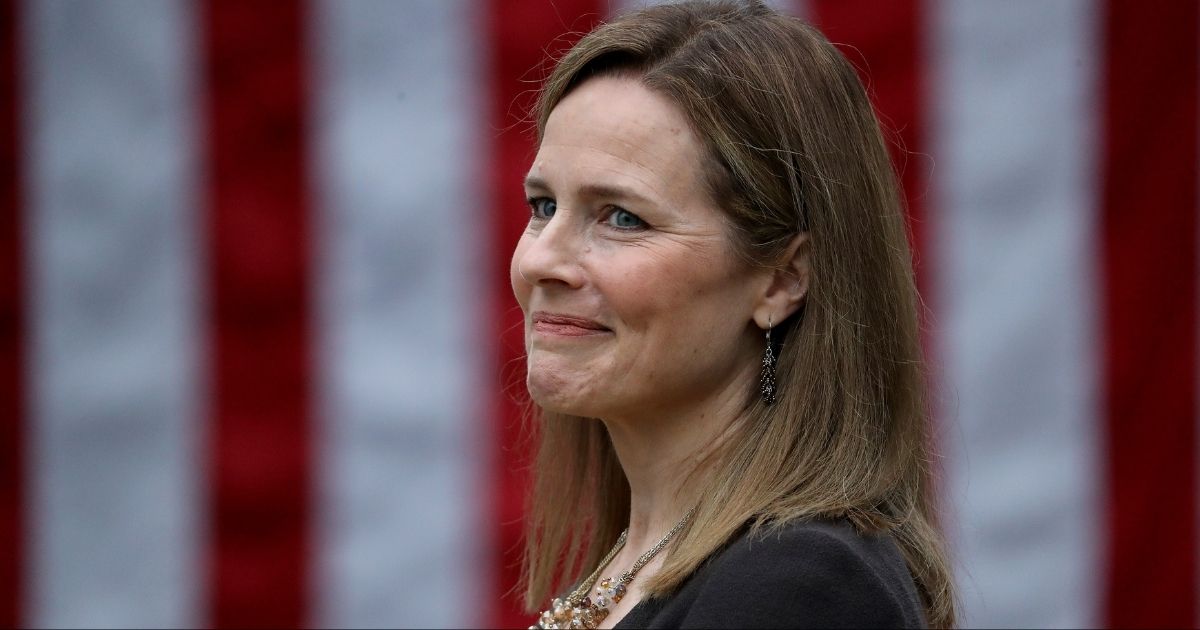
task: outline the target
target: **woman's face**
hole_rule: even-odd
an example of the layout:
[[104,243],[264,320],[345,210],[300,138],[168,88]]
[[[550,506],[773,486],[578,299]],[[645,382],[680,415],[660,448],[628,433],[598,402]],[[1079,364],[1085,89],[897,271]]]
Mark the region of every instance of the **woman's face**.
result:
[[552,111],[525,186],[533,214],[513,256],[509,276],[524,315],[529,390],[534,400],[548,411],[603,418],[637,415],[693,406],[729,391],[750,392],[763,337],[751,321],[755,294],[764,290],[764,274],[736,258],[723,217],[704,185],[702,145],[677,107],[632,78],[602,77],[588,80],[568,94]]

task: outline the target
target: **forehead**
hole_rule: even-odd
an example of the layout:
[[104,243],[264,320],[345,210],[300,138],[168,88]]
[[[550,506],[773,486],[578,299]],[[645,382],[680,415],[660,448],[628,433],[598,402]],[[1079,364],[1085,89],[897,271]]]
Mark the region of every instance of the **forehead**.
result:
[[625,77],[600,77],[588,80],[574,89],[553,109],[547,121],[538,155],[529,174],[540,176],[624,179],[622,183],[650,187],[654,194],[679,201],[700,191],[700,175],[703,162],[702,146],[679,108],[666,98],[646,88],[637,79]]

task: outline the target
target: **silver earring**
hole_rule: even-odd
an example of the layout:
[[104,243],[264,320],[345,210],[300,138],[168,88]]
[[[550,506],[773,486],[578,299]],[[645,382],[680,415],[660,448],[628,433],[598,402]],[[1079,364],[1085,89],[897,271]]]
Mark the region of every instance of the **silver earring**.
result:
[[777,390],[775,373],[776,369],[776,359],[773,352],[771,338],[771,331],[773,327],[773,323],[769,317],[769,323],[765,334],[766,340],[766,349],[763,358],[760,376],[760,389],[762,399],[765,405],[770,406],[776,402],[776,396]]

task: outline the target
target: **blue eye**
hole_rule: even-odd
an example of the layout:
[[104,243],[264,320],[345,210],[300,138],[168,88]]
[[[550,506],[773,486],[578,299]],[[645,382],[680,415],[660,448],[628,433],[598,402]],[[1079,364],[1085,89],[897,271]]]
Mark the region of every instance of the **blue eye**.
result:
[[537,197],[526,199],[532,210],[532,213],[535,218],[546,220],[554,216],[556,209],[556,201],[545,197]]
[[613,212],[608,217],[607,222],[614,227],[625,229],[633,229],[640,228],[645,226],[645,222],[636,215],[622,208],[615,208]]

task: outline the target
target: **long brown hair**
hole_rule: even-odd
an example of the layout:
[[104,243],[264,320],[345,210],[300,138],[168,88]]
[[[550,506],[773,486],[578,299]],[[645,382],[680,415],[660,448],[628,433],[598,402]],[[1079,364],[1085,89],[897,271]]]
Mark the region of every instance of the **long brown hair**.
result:
[[[748,392],[744,414],[713,466],[694,517],[679,535],[661,569],[645,586],[651,597],[669,593],[745,526],[772,527],[797,519],[846,518],[864,533],[888,532],[896,539],[922,597],[928,622],[938,628],[955,624],[952,578],[934,516],[929,417],[925,400],[917,298],[899,188],[874,112],[854,68],[816,29],[757,2],[693,1],[652,7],[621,17],[588,33],[559,61],[543,87],[537,113],[539,139],[551,111],[568,92],[590,77],[615,73],[637,77],[646,87],[668,98],[682,110],[708,150],[706,181],[719,207],[727,214],[737,252],[753,265],[778,266],[795,234],[809,234],[810,287],[803,308],[775,329],[783,335],[776,372],[781,398],[770,407]],[[524,561],[525,604],[531,611],[597,564],[629,519],[629,487],[602,423],[534,410],[540,442]]]

